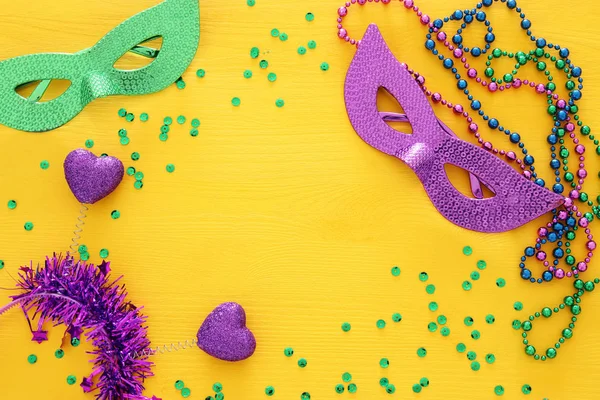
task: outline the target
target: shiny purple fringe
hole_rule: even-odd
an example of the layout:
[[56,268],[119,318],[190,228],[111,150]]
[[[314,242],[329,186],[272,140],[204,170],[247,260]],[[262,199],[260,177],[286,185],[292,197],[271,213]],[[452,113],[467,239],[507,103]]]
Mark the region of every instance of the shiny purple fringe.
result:
[[[46,258],[44,267],[22,267],[17,286],[24,291],[20,294],[12,296],[13,300],[19,302],[26,313],[33,311],[34,317],[39,317],[41,322],[52,321],[55,326],[62,324],[67,326],[69,332],[85,330],[88,340],[92,341],[95,349],[89,353],[95,355],[93,374],[85,378],[81,386],[86,392],[98,389],[96,400],[147,399],[142,395],[144,388],[143,383],[146,378],[153,375],[151,368],[153,364],[146,356],[134,358],[133,354],[146,354],[150,352],[150,342],[147,336],[146,318],[141,312],[142,307],[137,307],[125,300],[127,293],[124,285],[117,285],[121,277],[109,282],[109,263],[104,262],[98,267],[83,261],[74,261],[73,256],[68,254],[64,257],[55,255]],[[97,375],[97,381],[94,389],[93,380]]]

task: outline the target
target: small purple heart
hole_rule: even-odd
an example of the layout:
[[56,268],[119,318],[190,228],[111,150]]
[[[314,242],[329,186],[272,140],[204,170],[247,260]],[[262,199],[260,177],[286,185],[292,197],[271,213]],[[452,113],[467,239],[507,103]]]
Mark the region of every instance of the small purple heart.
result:
[[115,190],[123,178],[124,174],[124,168],[122,163],[118,158],[106,156],[98,157],[87,150],[83,149],[78,149],[69,153],[64,162],[64,167],[65,177],[70,188],[74,195],[81,203],[88,204],[93,204],[105,197]]
[[216,358],[227,361],[240,361],[249,357],[254,353],[256,346],[256,341],[254,336],[250,330],[246,327],[246,315],[242,306],[233,302],[228,302],[220,305],[213,310],[207,317],[201,326],[197,334],[198,343],[198,347],[210,355]]

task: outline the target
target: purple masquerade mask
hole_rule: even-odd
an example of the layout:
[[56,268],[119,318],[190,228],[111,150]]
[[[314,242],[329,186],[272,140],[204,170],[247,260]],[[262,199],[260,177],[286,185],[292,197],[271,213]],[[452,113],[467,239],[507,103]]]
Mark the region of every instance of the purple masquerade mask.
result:
[[[376,25],[369,25],[347,73],[345,85],[345,99],[348,116],[356,132],[366,143],[383,152],[401,159],[417,174],[433,204],[443,216],[453,223],[471,230],[486,232],[502,232],[516,228],[560,206],[564,198],[528,180],[503,161],[481,148],[455,137],[448,128],[438,121],[424,93],[405,67],[398,62],[386,44]],[[466,197],[451,184],[445,172],[444,164],[454,165],[470,172],[472,187],[477,198]],[[377,106],[377,94],[380,87],[387,89],[402,106],[406,113],[406,117],[397,114],[379,113]],[[412,134],[400,133],[386,124],[385,120],[410,121],[413,130]],[[494,196],[490,198],[483,198],[475,193],[477,186],[474,177],[492,191]]]

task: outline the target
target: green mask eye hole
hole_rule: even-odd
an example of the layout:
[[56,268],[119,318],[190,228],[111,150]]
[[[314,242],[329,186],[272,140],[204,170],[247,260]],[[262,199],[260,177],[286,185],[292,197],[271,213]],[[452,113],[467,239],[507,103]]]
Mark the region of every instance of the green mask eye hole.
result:
[[71,81],[64,79],[47,79],[45,80],[38,80],[21,84],[14,89],[16,93],[23,98],[33,103],[41,103],[48,102],[57,98],[67,91],[67,90],[71,85]]
[[119,70],[126,71],[137,70],[146,67],[154,61],[158,55],[162,47],[163,41],[163,36],[155,36],[144,41],[135,46],[118,59],[113,65],[114,68]]

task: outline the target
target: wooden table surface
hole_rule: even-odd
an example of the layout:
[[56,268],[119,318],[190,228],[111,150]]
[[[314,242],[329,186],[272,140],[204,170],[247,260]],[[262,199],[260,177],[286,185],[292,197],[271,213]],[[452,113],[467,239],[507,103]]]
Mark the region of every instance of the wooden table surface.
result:
[[[347,119],[343,96],[344,77],[355,50],[336,38],[335,19],[341,0],[259,0],[250,8],[244,0],[225,1],[201,0],[201,41],[196,57],[184,75],[186,89],[171,87],[157,94],[134,97],[113,97],[94,101],[78,117],[57,130],[36,134],[0,127],[0,259],[6,263],[0,275],[1,287],[11,287],[19,266],[67,249],[79,207],[63,179],[62,161],[67,153],[92,138],[94,152],[115,155],[145,174],[143,189],[137,191],[127,175],[116,192],[90,209],[81,242],[89,246],[92,262],[100,262],[99,249],[108,248],[114,275],[123,274],[133,303],[145,306],[151,340],[156,345],[192,339],[205,316],[221,302],[236,301],[244,306],[259,345],[253,358],[232,364],[213,359],[197,349],[154,357],[156,376],[148,380],[146,395],[170,399],[181,398],[173,383],[182,379],[196,400],[210,395],[213,382],[222,382],[226,399],[247,400],[263,399],[265,386],[275,386],[274,399],[297,400],[305,390],[315,400],[341,398],[388,399],[378,380],[386,376],[397,388],[392,398],[493,400],[495,385],[504,385],[506,399],[592,400],[600,398],[599,295],[585,296],[574,338],[561,347],[557,359],[542,363],[525,356],[519,333],[510,324],[547,305],[556,305],[572,290],[567,280],[535,287],[519,279],[518,263],[524,247],[533,243],[540,220],[505,234],[479,234],[454,226],[437,213],[413,172],[400,161],[374,150],[358,137]],[[124,19],[158,2],[154,0],[33,1],[4,3],[0,9],[0,59],[36,52],[74,52],[90,46]],[[87,345],[66,348],[63,360],[53,357],[65,329],[50,328],[50,340],[40,345],[33,343],[22,313],[14,310],[0,319],[0,399],[92,399],[76,385],[68,386],[65,378],[72,373],[80,379],[91,371]],[[585,71],[585,97],[579,103],[582,117],[594,130],[600,123],[595,107],[600,100],[596,26],[599,15],[595,1],[530,0],[522,3],[536,35],[569,47],[572,59]],[[369,23],[376,21],[396,56],[427,76],[427,86],[466,106],[453,78],[423,46],[426,29],[398,3],[353,6],[346,23],[352,36],[360,37]],[[481,88],[472,89],[491,113],[524,136],[546,178],[550,176],[545,139],[551,127],[543,98],[523,89],[492,97]],[[495,44],[511,52],[533,48],[520,26],[518,16],[499,3],[487,11],[497,37]],[[537,324],[531,340],[542,350],[556,341],[567,314]],[[418,5],[435,19],[474,5],[474,1],[419,0]],[[463,138],[471,140],[464,121],[438,106],[435,112]],[[168,142],[157,138],[164,116],[186,116],[186,125],[173,124]],[[333,389],[346,371],[351,373],[358,392],[338,395]],[[470,292],[460,288],[480,259],[488,263]],[[446,315],[451,333],[447,338],[426,328],[439,315]],[[460,341],[476,353],[482,370],[473,372],[465,355],[454,350]],[[483,28],[480,24],[464,35],[468,43],[481,45]],[[431,385],[415,395],[411,386],[426,376]],[[189,136],[191,118],[202,120],[197,138]],[[468,176],[454,170],[452,181],[464,189]],[[121,107],[135,114],[135,121],[127,122],[116,114]],[[132,143],[122,146],[116,131],[126,128]],[[314,39],[318,46],[301,56],[296,49]],[[483,133],[504,147],[505,137],[484,129]],[[289,35],[287,42],[270,36],[273,27]],[[261,58],[251,59],[248,51],[255,46],[261,49]],[[530,67],[522,74],[539,81],[541,76]],[[595,198],[599,188],[592,176],[589,191]],[[594,259],[588,276],[597,276],[598,261]],[[524,383],[534,388],[528,397],[520,392]],[[488,352],[497,356],[492,366],[483,359]],[[15,211],[5,207],[10,198],[19,202]],[[378,365],[382,356],[391,360],[387,370]],[[440,304],[437,313],[427,310],[431,300]],[[287,359],[282,350],[290,345],[296,353]],[[29,353],[39,356],[35,366],[26,362]],[[304,370],[295,365],[301,356],[309,362]],[[472,328],[462,323],[466,315],[475,318]],[[482,332],[479,341],[469,337],[473,328]],[[428,283],[418,281],[421,270],[428,272]],[[343,321],[353,324],[350,333],[341,331]],[[26,220],[35,223],[32,232],[22,229]],[[402,269],[399,278],[389,272],[396,264]],[[514,311],[513,302],[523,301],[524,311]],[[386,329],[376,329],[377,319],[387,320]],[[427,357],[417,357],[418,347],[428,348]],[[259,69],[258,60],[269,60],[268,70]],[[426,294],[425,284],[435,284],[435,294]],[[393,108],[390,99],[382,99],[380,108]],[[467,244],[474,249],[471,257],[461,254]],[[399,324],[390,319],[396,311],[404,317]],[[177,167],[172,175],[164,169],[169,162]],[[138,116],[145,111],[151,118],[143,124]],[[494,314],[495,324],[486,324],[485,315]],[[242,77],[245,69],[254,71],[251,80]],[[277,73],[276,83],[266,79],[269,72]],[[202,80],[195,75],[200,67],[207,72]],[[46,171],[38,166],[43,159],[51,164]],[[233,96],[241,99],[240,107],[231,106]],[[496,287],[498,277],[506,280],[505,288]],[[316,15],[313,22],[305,21],[307,11]],[[274,106],[277,98],[286,100],[283,108]],[[498,64],[510,71],[512,64],[505,60]],[[112,220],[112,210],[120,210],[121,218]],[[130,160],[133,151],[140,153],[140,161]],[[319,68],[324,61],[331,67],[326,73]],[[11,291],[1,291],[6,303]],[[593,160],[589,171],[598,171]]]

